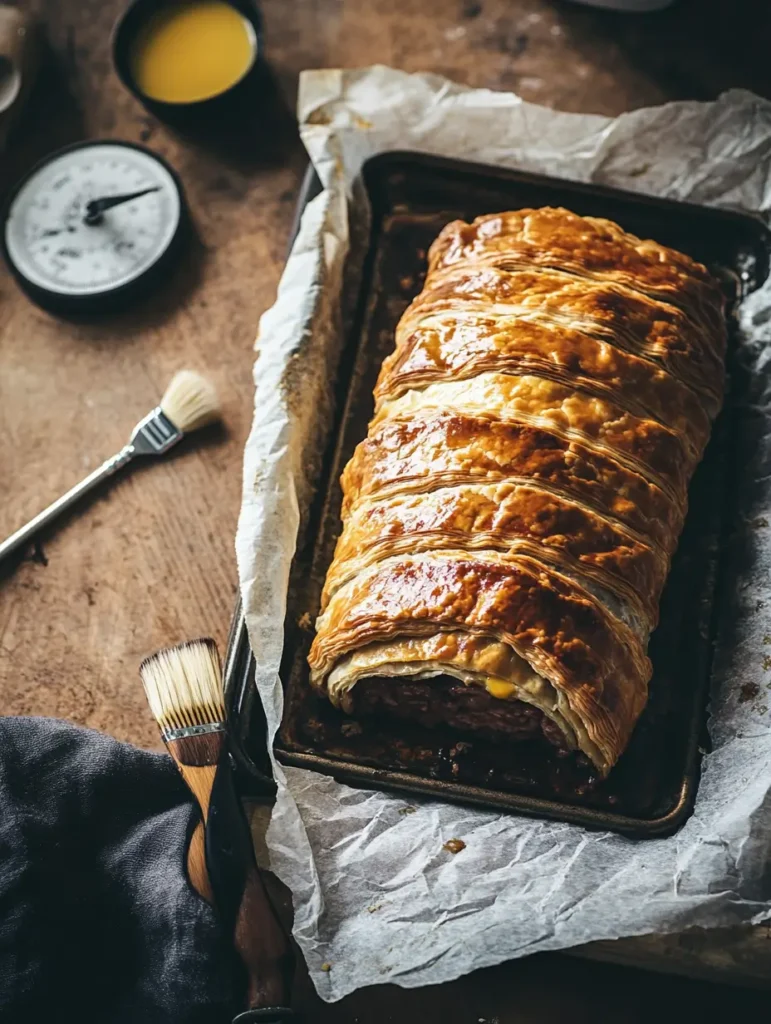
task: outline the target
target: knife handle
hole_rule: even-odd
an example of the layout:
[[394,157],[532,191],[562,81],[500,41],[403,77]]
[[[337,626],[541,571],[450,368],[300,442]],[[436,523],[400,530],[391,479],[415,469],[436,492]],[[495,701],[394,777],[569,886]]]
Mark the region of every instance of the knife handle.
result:
[[255,861],[251,833],[235,790],[233,774],[226,751],[220,760],[212,789],[205,831],[206,861],[215,902],[225,929],[233,935],[233,942],[247,973],[247,1014],[261,1013],[251,1017],[240,1014],[236,1019],[242,1024],[248,1021],[284,1021],[293,1015],[289,1007],[294,958],[289,940],[272,906]]

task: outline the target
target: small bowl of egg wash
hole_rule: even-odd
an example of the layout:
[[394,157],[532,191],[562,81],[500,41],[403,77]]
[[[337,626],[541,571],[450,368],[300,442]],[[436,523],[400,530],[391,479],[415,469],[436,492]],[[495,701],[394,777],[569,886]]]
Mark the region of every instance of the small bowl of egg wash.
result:
[[134,0],[116,26],[113,39],[113,53],[116,70],[124,85],[152,111],[165,120],[184,120],[205,110],[219,111],[230,97],[243,87],[258,62],[261,46],[259,13],[256,6],[244,0]]

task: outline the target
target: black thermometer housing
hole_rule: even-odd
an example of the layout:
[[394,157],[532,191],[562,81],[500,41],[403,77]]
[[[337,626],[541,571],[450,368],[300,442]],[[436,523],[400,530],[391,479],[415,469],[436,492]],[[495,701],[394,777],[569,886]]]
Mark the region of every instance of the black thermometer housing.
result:
[[26,294],[41,307],[62,315],[83,316],[115,312],[145,295],[165,278],[178,254],[188,221],[182,186],[176,173],[163,159],[144,146],[112,140],[95,140],[71,145],[44,158],[14,187],[3,215],[2,250],[12,273]]

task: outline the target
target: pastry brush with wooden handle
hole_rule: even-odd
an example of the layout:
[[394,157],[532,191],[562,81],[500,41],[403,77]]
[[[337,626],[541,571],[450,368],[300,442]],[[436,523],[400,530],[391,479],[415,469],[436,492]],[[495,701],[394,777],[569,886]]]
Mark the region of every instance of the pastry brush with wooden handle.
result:
[[165,744],[203,813],[204,842],[198,829],[194,832],[188,855],[188,870],[191,881],[200,894],[213,901],[225,928],[230,931],[248,977],[248,1009],[235,1019],[240,1024],[251,1022],[284,1022],[294,1015],[288,1005],[294,959],[288,939],[275,913],[255,862],[251,835],[236,793],[229,757],[222,674],[216,645],[212,639],[201,639],[158,652],[141,663],[140,673],[152,712],[160,728]]
[[137,424],[127,445],[116,455],[109,459],[78,484],[0,544],[0,560],[31,540],[34,535],[88,493],[138,456],[155,456],[164,454],[187,434],[219,418],[219,405],[216,393],[208,380],[193,371],[183,370],[175,375],[163,396],[159,405]]

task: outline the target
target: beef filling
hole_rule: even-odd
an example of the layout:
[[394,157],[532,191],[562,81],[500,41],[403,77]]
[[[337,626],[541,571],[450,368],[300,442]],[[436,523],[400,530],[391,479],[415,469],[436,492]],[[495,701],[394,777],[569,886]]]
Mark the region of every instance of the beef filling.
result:
[[429,728],[445,725],[459,731],[494,740],[521,741],[545,737],[552,745],[565,749],[565,735],[541,710],[525,702],[494,697],[481,685],[467,685],[453,677],[441,675],[422,679],[406,677],[396,678],[375,677],[363,679],[354,686],[351,692],[353,714],[357,716],[384,714],[418,723]]

